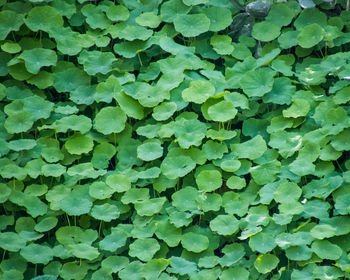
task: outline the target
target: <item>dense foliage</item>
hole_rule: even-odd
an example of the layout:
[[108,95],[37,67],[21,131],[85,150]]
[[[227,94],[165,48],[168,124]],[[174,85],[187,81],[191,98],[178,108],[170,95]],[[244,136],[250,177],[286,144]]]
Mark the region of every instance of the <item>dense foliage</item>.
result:
[[347,1],[327,2],[306,0],[275,3],[261,2],[247,3],[225,0],[121,0],[117,1],[55,0],[0,1],[0,120],[0,279],[81,279],[164,280],[187,279],[195,280],[294,279],[350,279],[350,162],[347,158],[350,150],[349,108],[350,92],[350,12],[346,11]]

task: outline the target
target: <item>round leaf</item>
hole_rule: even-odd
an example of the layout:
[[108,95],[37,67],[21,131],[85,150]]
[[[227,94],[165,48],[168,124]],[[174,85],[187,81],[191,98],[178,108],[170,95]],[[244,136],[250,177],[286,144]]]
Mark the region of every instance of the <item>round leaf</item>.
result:
[[118,133],[124,130],[125,126],[126,118],[127,118],[125,112],[119,107],[105,107],[99,111],[96,116],[94,121],[96,130],[101,133],[107,135],[113,133]]
[[192,252],[198,253],[203,251],[207,249],[209,245],[209,240],[205,235],[193,233],[194,232],[188,232],[182,236],[181,243],[184,248],[189,251]]
[[179,32],[186,37],[194,37],[199,35],[209,30],[210,22],[209,18],[204,14],[178,14],[174,20],[174,22],[175,30]]
[[267,255],[261,255],[255,260],[254,265],[254,266],[258,271],[259,272],[263,274],[269,273],[271,271],[275,268],[276,268],[279,262],[279,260],[275,255],[269,254],[265,254]]
[[220,172],[216,170],[205,170],[200,172],[196,178],[196,182],[198,186],[199,189],[203,191],[208,192],[214,191],[222,186],[222,177]]

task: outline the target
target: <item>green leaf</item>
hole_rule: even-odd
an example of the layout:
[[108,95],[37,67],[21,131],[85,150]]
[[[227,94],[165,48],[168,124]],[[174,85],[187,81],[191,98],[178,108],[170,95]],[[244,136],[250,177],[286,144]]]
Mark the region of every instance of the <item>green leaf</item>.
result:
[[172,202],[173,206],[174,206],[181,211],[190,211],[197,210],[198,208],[196,199],[199,195],[198,190],[192,187],[188,186],[184,188],[175,192],[172,196]]
[[246,186],[246,182],[244,178],[241,178],[237,176],[230,176],[226,182],[227,187],[231,189],[235,189],[239,190],[244,188]]
[[84,66],[84,70],[90,75],[95,75],[98,73],[106,74],[112,71],[112,65],[115,60],[116,60],[114,54],[110,52],[88,51],[84,50],[79,54],[78,58],[78,62]]
[[163,154],[163,149],[160,142],[159,141],[150,139],[150,140],[145,141],[144,143],[137,147],[137,157],[145,161],[152,161],[162,156]]
[[29,262],[36,264],[46,264],[50,262],[53,258],[53,253],[51,248],[43,245],[32,243],[27,246],[21,249],[20,254],[21,256]]
[[109,34],[110,33],[112,38],[115,39],[115,38],[124,39],[128,41],[132,41],[137,39],[139,40],[143,40],[143,41],[148,39],[152,36],[153,32],[150,30],[144,27],[135,25],[131,25],[124,23],[118,23],[114,25],[110,25],[108,29],[107,29]]
[[95,129],[99,132],[105,135],[107,135],[113,133],[118,133],[125,129],[125,123],[127,118],[125,112],[119,107],[105,107],[99,111],[96,115],[95,119],[94,120],[95,125]]
[[249,246],[253,249],[251,250],[257,251],[263,254],[265,254],[271,251],[272,250],[276,247],[276,243],[274,238],[271,234],[263,232],[261,232],[257,234],[250,237],[249,242]]
[[92,4],[87,4],[82,7],[81,12],[86,18],[86,22],[92,29],[96,29],[98,28],[103,29],[107,28],[110,24],[110,22],[107,18],[105,14],[100,9],[100,8]]
[[287,118],[297,118],[302,116],[306,116],[309,111],[310,111],[310,107],[309,102],[304,99],[295,99],[292,104],[288,109],[284,110],[283,111],[283,116]]
[[25,50],[20,54],[19,58],[24,60],[26,68],[28,72],[34,74],[38,74],[41,67],[48,66],[55,66],[57,61],[57,56],[55,52],[51,50],[47,49],[39,48],[35,48],[30,50]]
[[[119,248],[123,247],[125,244],[127,240],[128,235],[126,231],[117,228],[113,228],[111,234],[105,236],[99,243],[99,247],[103,250],[114,252]],[[125,261],[123,261],[122,264],[125,264]]]
[[209,31],[210,23],[210,19],[204,14],[180,14],[175,17],[174,22],[175,30],[181,33],[183,36],[188,37],[194,37],[199,35],[205,32]]
[[213,105],[208,108],[208,114],[210,118],[214,121],[223,122],[225,122],[229,120],[234,119],[238,111],[237,110],[232,103],[224,100]]
[[79,258],[83,259],[87,259],[91,261],[97,258],[100,254],[96,248],[88,244],[84,243],[81,243],[77,244],[69,244],[67,247],[68,251],[76,257]]
[[331,146],[337,151],[342,151],[349,150],[350,146],[349,141],[347,141],[347,140],[350,135],[350,130],[345,130],[338,134],[337,134],[331,142]]
[[238,263],[245,255],[245,251],[244,246],[238,243],[234,243],[232,244],[224,245],[226,246],[222,249],[222,253],[224,253],[224,256],[220,258],[220,260],[219,261],[222,266],[226,266],[229,267],[234,265]]
[[72,137],[71,136],[65,144],[65,147],[70,154],[80,155],[84,153],[89,153],[93,148],[93,140],[86,136],[79,133],[75,133]]
[[188,251],[198,253],[203,251],[207,249],[209,245],[209,240],[205,235],[199,234],[192,232],[188,232],[183,235],[181,241],[182,246]]
[[109,19],[113,21],[125,21],[129,18],[130,14],[129,11],[125,6],[121,5],[112,5],[107,9],[106,14]]
[[1,232],[0,235],[0,247],[4,250],[12,252],[17,252],[26,246],[26,241],[21,238],[17,233],[13,232]]
[[149,200],[138,202],[135,203],[135,208],[139,216],[152,216],[156,214],[157,213],[159,213],[162,208],[164,203],[165,203],[166,199],[165,197],[160,197],[162,198],[154,198]]
[[119,208],[115,205],[107,203],[103,203],[105,204],[98,205],[94,205],[91,210],[91,216],[98,220],[103,220],[101,221],[109,222],[118,218],[120,214]]
[[188,156],[183,156],[181,155],[177,157],[169,156],[165,157],[160,166],[160,168],[162,172],[165,176],[166,177],[170,179],[176,179],[180,177],[182,177],[189,173],[196,167],[196,163],[192,160],[192,158]]
[[110,198],[114,192],[114,191],[115,190],[105,183],[100,181],[95,181],[97,182],[93,182],[89,187],[89,194],[92,198],[99,199],[104,200],[102,199]]
[[274,198],[276,202],[282,203],[286,203],[290,202],[294,200],[298,200],[301,196],[302,192],[301,188],[295,183],[286,181],[286,182],[281,183],[277,188],[274,193]]
[[209,1],[207,0],[183,0],[183,3],[188,6],[192,6],[202,4],[208,4]]
[[266,143],[264,139],[259,135],[258,135],[253,138],[245,142],[238,144],[232,144],[231,146],[231,150],[235,153],[237,154],[238,158],[247,158],[253,160],[254,160],[260,157],[264,154],[267,149]]
[[176,228],[175,226],[166,221],[162,222],[158,222],[156,226],[157,226],[155,233],[157,237],[158,238],[164,241],[168,246],[172,247],[176,247],[179,243],[181,240],[181,229]]
[[325,31],[324,30],[319,24],[315,23],[312,24],[308,25],[307,25],[302,28],[297,38],[298,39],[298,43],[301,47],[306,48],[310,48],[316,45],[323,39]]
[[274,5],[273,5],[270,10],[268,15],[266,18],[266,20],[276,25],[281,26],[286,26],[290,24],[295,15],[294,11],[289,7],[287,3],[278,3]]
[[163,102],[163,103],[157,106],[153,109],[153,113],[152,116],[155,120],[159,121],[163,121],[168,119],[174,114],[177,109],[177,106],[175,102]]
[[79,216],[85,214],[87,214],[90,210],[92,206],[92,202],[88,199],[84,197],[81,197],[79,194],[75,193],[71,193],[63,198],[60,202],[59,204],[61,209],[70,215],[75,216]]
[[263,274],[269,273],[271,271],[276,268],[279,262],[279,260],[275,255],[269,254],[265,254],[267,255],[262,255],[258,256],[254,263],[254,267],[258,270],[257,271]]
[[106,184],[110,187],[115,191],[120,193],[129,190],[131,187],[131,183],[128,177],[129,176],[127,176],[123,174],[113,174],[109,176],[108,176],[106,180]]
[[310,232],[313,237],[319,239],[329,238],[335,236],[336,234],[336,228],[326,224],[319,224],[312,228]]
[[274,81],[273,76],[274,78],[275,72],[271,70],[268,68],[259,68],[259,69],[252,71],[250,71],[243,75],[242,79],[240,81],[240,85],[242,88],[245,94],[249,97],[260,97],[271,91],[273,87]]
[[209,81],[203,80],[196,80],[190,82],[190,86],[186,89],[182,91],[182,98],[187,102],[192,102],[197,104],[201,104],[205,102],[209,97],[213,96],[215,92],[215,88],[214,87]]
[[265,21],[254,24],[252,31],[252,36],[256,39],[260,41],[265,42],[271,41],[277,38],[280,34],[280,26],[277,25],[272,22],[266,21]]
[[11,42],[7,42],[1,45],[1,49],[5,52],[13,54],[13,53],[17,53],[21,51],[21,46],[19,44]]
[[226,215],[218,215],[217,217],[210,222],[210,229],[216,232],[220,235],[229,236],[227,235],[232,235],[238,231],[239,227],[239,222],[234,216]]
[[45,232],[49,231],[55,227],[56,227],[57,223],[58,223],[58,219],[55,217],[47,217],[43,219],[40,222],[35,225],[34,229],[39,232]]
[[51,176],[54,177],[59,177],[65,173],[66,171],[66,167],[61,165],[62,164],[46,164],[42,166],[41,169],[42,174],[47,177]]
[[12,31],[18,31],[21,26],[23,23],[23,15],[19,13],[17,13],[11,10],[2,10],[0,13],[0,40],[5,40],[8,34]]
[[312,251],[309,247],[304,245],[305,246],[292,246],[286,249],[286,255],[288,258],[288,259],[296,261],[303,261],[308,260],[310,259],[312,255]]
[[335,260],[339,259],[343,252],[341,248],[337,245],[334,244],[327,240],[317,240],[312,243],[311,248],[314,253],[318,255],[321,259]]
[[232,38],[226,35],[215,35],[210,38],[210,43],[213,47],[213,48],[218,54],[223,55],[228,55],[232,53],[234,49],[234,47],[232,44]]
[[161,18],[154,13],[152,12],[146,12],[144,13],[143,13],[135,19],[136,23],[142,26],[153,28],[156,28],[161,22]]
[[242,267],[233,267],[235,268],[230,268],[226,270],[224,270],[220,276],[220,280],[248,280],[249,278],[249,271]]
[[205,192],[210,192],[214,191],[222,186],[222,177],[220,172],[216,170],[204,170],[199,173],[196,178],[196,182],[198,186],[199,189]]
[[27,25],[30,30],[37,32],[35,31],[41,30],[47,32],[49,32],[56,27],[59,27],[63,26],[63,19],[62,17],[56,9],[50,6],[36,6],[30,10],[27,16],[24,20],[25,24]]
[[87,133],[91,128],[92,124],[91,124],[91,119],[83,115],[72,115],[70,116],[64,117],[54,122],[52,126],[57,132],[61,132],[65,133],[69,130],[78,131],[82,133],[83,134]]
[[173,22],[177,15],[180,14],[185,14],[189,12],[191,8],[191,7],[185,5],[182,0],[171,0],[162,4],[160,11],[161,18],[166,22]]
[[152,238],[147,238],[143,239],[138,239],[131,243],[129,247],[129,252],[130,256],[135,257],[136,257],[141,260],[146,262],[151,260],[156,252],[160,249],[160,246],[156,240]]
[[37,145],[37,142],[35,140],[31,139],[21,139],[17,140],[13,140],[8,143],[8,148],[12,150],[17,151],[29,150],[33,148]]
[[222,30],[223,30],[229,26],[232,22],[232,14],[230,10],[224,7],[213,6],[207,8],[203,10],[204,14],[208,17],[210,21],[209,30],[215,32]]
[[32,117],[29,112],[22,111],[8,117],[5,122],[4,126],[8,133],[14,134],[15,133],[19,133],[28,131],[32,126],[34,122],[33,123]]

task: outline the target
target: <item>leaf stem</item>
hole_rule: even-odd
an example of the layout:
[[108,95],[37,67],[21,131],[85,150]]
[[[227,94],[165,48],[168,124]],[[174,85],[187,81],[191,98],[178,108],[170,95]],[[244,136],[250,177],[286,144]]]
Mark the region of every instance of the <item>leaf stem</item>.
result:
[[100,237],[100,234],[102,226],[103,221],[101,219],[99,227],[98,234]]
[[5,258],[6,252],[6,250],[3,250],[2,258],[2,262]]
[[143,66],[142,61],[140,55],[139,51],[138,53],[137,51],[138,58],[141,66]]
[[71,226],[68,214],[66,212],[66,216],[69,227]]

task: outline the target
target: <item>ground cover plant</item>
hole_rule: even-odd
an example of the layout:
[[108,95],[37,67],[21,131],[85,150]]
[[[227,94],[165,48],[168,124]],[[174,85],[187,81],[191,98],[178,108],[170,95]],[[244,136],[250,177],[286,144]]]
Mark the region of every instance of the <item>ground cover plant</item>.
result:
[[0,267],[0,280],[25,279],[48,280],[58,279],[185,280],[304,279],[350,279],[350,162],[348,158],[350,147],[349,111],[350,89],[350,14],[348,1],[324,1],[250,2],[222,0],[122,0],[114,1],[54,0],[0,1]]

